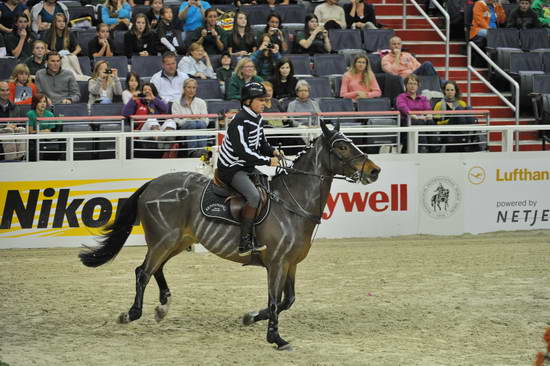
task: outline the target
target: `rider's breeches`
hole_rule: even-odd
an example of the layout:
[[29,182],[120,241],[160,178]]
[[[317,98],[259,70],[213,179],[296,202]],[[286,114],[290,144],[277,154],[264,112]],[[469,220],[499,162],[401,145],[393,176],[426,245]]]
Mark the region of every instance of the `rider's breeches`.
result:
[[260,195],[258,190],[252,182],[247,172],[243,171],[238,171],[233,177],[231,183],[232,187],[241,193],[245,198],[248,204],[253,207],[258,208],[260,203]]

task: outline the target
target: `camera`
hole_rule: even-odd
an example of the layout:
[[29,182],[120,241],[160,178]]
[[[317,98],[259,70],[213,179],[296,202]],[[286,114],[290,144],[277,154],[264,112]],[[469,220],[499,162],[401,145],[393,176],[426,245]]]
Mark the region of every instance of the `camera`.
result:
[[273,49],[274,48],[274,44],[272,43],[268,43],[267,46],[268,49]]
[[112,74],[113,73],[112,69],[106,69],[105,72],[105,74]]

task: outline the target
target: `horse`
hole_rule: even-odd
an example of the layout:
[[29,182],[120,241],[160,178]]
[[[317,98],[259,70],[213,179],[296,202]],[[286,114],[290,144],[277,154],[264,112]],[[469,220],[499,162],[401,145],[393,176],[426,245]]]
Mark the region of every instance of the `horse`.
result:
[[140,319],[142,312],[144,289],[153,275],[160,290],[160,304],[155,309],[155,319],[161,321],[167,314],[171,299],[170,291],[163,273],[163,268],[169,259],[187,249],[194,243],[200,243],[211,252],[224,259],[239,263],[263,266],[267,270],[268,288],[268,307],[261,310],[248,312],[242,317],[242,324],[247,325],[264,320],[268,320],[266,340],[280,350],[292,350],[291,345],[280,336],[278,328],[278,317],[281,311],[289,310],[295,301],[295,278],[297,266],[308,254],[311,247],[314,229],[320,223],[322,212],[327,201],[333,179],[338,178],[368,184],[377,180],[381,169],[348,138],[340,130],[338,121],[331,130],[321,121],[322,134],[294,159],[292,167],[284,168],[272,178],[270,196],[273,203],[267,217],[256,228],[256,239],[267,246],[266,250],[244,257],[237,255],[240,232],[239,226],[208,219],[199,212],[201,193],[210,179],[201,174],[193,172],[169,173],[147,182],[133,193],[124,203],[116,220],[104,229],[99,245],[93,248],[87,247],[78,255],[83,264],[90,267],[97,267],[113,259],[118,254],[131,232],[132,226],[138,217],[143,226],[146,242],[148,247],[144,262],[135,269],[136,291],[134,302],[129,311],[119,315],[118,320],[121,324]]
[[448,206],[449,191],[450,190],[445,188],[440,184],[435,191],[436,193],[432,196],[431,203],[433,209],[436,210],[436,206],[439,211],[441,211],[441,203],[445,204],[444,205],[444,209],[447,210]]

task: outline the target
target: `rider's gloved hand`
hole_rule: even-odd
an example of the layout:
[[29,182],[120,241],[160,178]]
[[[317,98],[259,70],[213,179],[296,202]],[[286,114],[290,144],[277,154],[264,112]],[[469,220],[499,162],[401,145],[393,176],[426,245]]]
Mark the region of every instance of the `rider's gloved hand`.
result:
[[271,160],[270,166],[274,167],[279,165],[279,158],[277,157],[272,157]]

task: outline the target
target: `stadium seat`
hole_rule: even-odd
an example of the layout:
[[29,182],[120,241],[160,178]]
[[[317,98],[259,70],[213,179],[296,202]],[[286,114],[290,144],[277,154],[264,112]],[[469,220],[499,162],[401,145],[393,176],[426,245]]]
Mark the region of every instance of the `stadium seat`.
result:
[[533,75],[533,85],[531,99],[533,109],[534,113],[535,119],[538,123],[543,123],[543,100],[550,98],[550,75],[545,74],[541,75]]
[[[365,149],[368,153],[378,152],[381,145],[397,145],[397,133],[374,133],[376,134],[369,133],[364,140],[364,143],[376,146],[370,146]],[[390,98],[380,97],[382,98],[357,99],[357,111],[392,111]],[[367,120],[366,125],[374,127],[377,126],[397,126],[397,118],[372,117]]]
[[31,106],[30,104],[26,105],[20,104],[21,105],[16,105],[15,112],[15,116],[13,117],[27,117],[27,113],[31,110]]
[[313,77],[304,79],[309,83],[310,87],[310,97],[314,98],[335,97],[332,93],[332,89],[330,85],[329,77]]
[[494,29],[488,29],[487,38],[487,49],[495,49],[500,47],[515,48],[521,48],[520,40],[519,35],[519,30],[514,28],[498,28]]
[[73,104],[54,104],[54,115],[62,117],[84,116],[88,116],[88,105],[85,103],[77,103]]
[[[281,17],[283,23],[300,23],[303,25],[305,20],[306,12],[304,5],[298,4],[291,4],[289,5],[280,5],[276,6],[274,12],[278,13]],[[264,23],[265,25],[265,18]]]
[[419,90],[420,94],[423,90],[428,90],[441,92],[442,91],[441,86],[440,79],[438,75],[432,75],[428,76],[424,75],[417,75],[417,76],[420,81],[420,85]]
[[[220,63],[221,57],[221,55],[217,54],[215,55],[209,55],[209,58],[214,71],[216,71],[220,66],[221,68],[221,61]],[[178,63],[179,65],[179,61],[178,59]],[[234,67],[233,63],[232,64]]]
[[220,88],[220,82],[216,79],[196,79],[198,84],[197,93],[197,97],[204,99],[218,99],[222,100],[224,97]]
[[78,87],[79,85],[80,95],[80,99],[79,103],[86,103],[88,102],[89,94],[88,81],[77,81]]
[[[225,4],[218,4],[212,3],[212,7],[222,11],[224,12],[228,12],[235,11],[237,10],[235,6],[234,5],[229,3]],[[177,11],[173,13],[177,15]],[[179,9],[179,5],[177,5],[178,7]]]
[[310,66],[311,62],[310,56],[306,54],[288,54],[284,56],[289,59],[292,63],[294,67],[294,72],[295,76],[312,76],[312,71]]
[[534,52],[536,53],[515,53],[510,55],[510,72],[513,74],[519,74],[520,71],[538,71],[543,72],[544,68],[542,56],[540,53]]
[[329,37],[333,52],[334,51],[338,51],[344,49],[351,49],[358,50],[362,49],[361,31],[357,29],[334,29],[329,31]]
[[388,111],[392,110],[391,106],[391,102],[389,98],[383,97],[378,98],[372,98],[366,99],[362,98],[357,100],[357,111]]
[[96,31],[95,29],[92,29],[88,30],[83,30],[75,32],[75,34],[77,38],[77,42],[80,46],[82,50],[80,54],[82,56],[90,56],[89,52],[88,45],[90,41],[91,40],[96,37]]
[[111,57],[94,57],[94,64],[100,61],[104,60],[108,62],[109,67],[118,69],[118,77],[121,78],[126,78],[126,77],[128,73],[128,58],[125,56],[115,56]]
[[321,98],[317,101],[319,102],[319,106],[322,112],[351,112],[355,111],[353,103],[351,99],[345,98]]
[[369,56],[365,50],[345,49],[338,51],[339,54],[343,54],[345,58],[346,62],[346,66],[349,67],[352,63],[355,58],[356,57],[360,55],[367,57]]
[[340,95],[340,92],[342,80],[342,76],[340,75],[334,75],[329,78],[330,80],[333,91],[333,94],[337,97],[341,96]]
[[395,31],[392,29],[367,29],[365,26],[362,31],[363,37],[363,48],[370,52],[374,52],[383,49],[389,49],[389,39],[395,35]]
[[131,70],[136,73],[142,77],[151,77],[156,73],[161,70],[161,56],[138,56],[134,55],[131,59]]
[[92,76],[92,69],[90,61],[90,58],[87,56],[79,56],[78,59],[81,70],[84,75]]
[[381,58],[379,54],[373,53],[372,54],[368,54],[367,56],[370,62],[371,70],[372,68],[373,73],[377,74],[382,73],[384,72],[381,65]]
[[[141,4],[136,4],[132,9],[132,13],[133,15],[141,13],[146,14],[147,14],[150,8],[150,6]],[[177,16],[177,13],[174,13],[174,18],[178,17]]]
[[[93,6],[83,6],[77,1],[74,2],[78,4],[77,6],[72,6],[68,7],[69,17],[70,20],[72,20],[89,16],[91,19],[91,23],[95,25],[96,19],[95,10]],[[62,2],[65,3],[67,2]],[[95,28],[94,31],[95,33]]]
[[90,115],[95,116],[120,116],[123,108],[124,104],[120,103],[102,104],[97,103],[91,105]]
[[532,51],[539,50],[542,52],[546,51],[550,51],[550,39],[548,35],[547,30],[542,28],[535,28],[531,29],[527,29],[523,30],[519,33],[520,38],[521,48],[525,51]]
[[344,55],[338,54],[317,54],[313,56],[314,64],[314,74],[317,76],[340,75],[346,72],[346,63]]
[[16,58],[0,58],[0,80],[5,80],[9,79],[14,68],[17,65],[18,61]]
[[[116,142],[115,138],[95,138],[95,150],[99,150],[96,154],[96,158],[101,159],[114,159],[116,156]],[[99,125],[99,132],[108,132],[123,131],[123,123],[104,123]],[[102,150],[111,150],[109,151],[100,151]]]
[[117,30],[112,33],[113,41],[113,50],[114,55],[125,55],[124,35],[126,31]]
[[207,101],[207,109],[209,114],[217,114],[224,113],[230,110],[235,109],[239,110],[240,108],[240,102],[236,101],[219,101],[215,100],[217,101]]
[[272,9],[267,5],[247,5],[249,6],[244,6],[240,8],[247,16],[248,20],[248,24],[252,25],[259,24],[265,25],[268,15],[272,13]]

